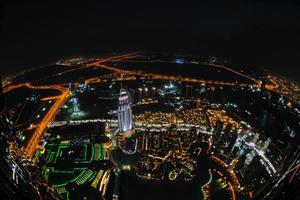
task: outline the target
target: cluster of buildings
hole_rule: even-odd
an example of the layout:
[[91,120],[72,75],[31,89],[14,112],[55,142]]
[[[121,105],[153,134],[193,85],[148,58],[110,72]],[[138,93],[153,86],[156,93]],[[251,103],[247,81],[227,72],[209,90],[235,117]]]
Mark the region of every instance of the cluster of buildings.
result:
[[[207,102],[201,102],[199,95],[205,93],[204,99],[214,99],[217,93],[224,89],[208,86],[198,85],[197,91],[192,85],[185,85],[180,82],[180,88],[170,81],[161,85],[155,84],[144,84],[134,89],[128,91],[122,88],[118,92],[110,90],[118,79],[112,79],[114,75],[106,75],[113,81],[109,84],[105,79],[95,78],[87,81],[93,83],[106,82],[109,87],[101,91],[108,100],[117,100],[118,104],[117,108],[113,113],[117,115],[117,120],[108,119],[118,127],[111,132],[107,148],[110,154],[110,159],[115,166],[113,170],[115,179],[114,180],[113,199],[118,199],[121,185],[121,175],[123,170],[133,170],[137,176],[148,180],[166,180],[173,181],[181,179],[188,181],[194,177],[199,166],[197,159],[201,153],[205,152],[220,163],[238,183],[237,191],[251,191],[255,193],[274,177],[279,177],[284,165],[280,162],[287,159],[286,150],[274,155],[273,147],[273,138],[261,134],[247,123],[232,117],[226,112],[231,109],[225,109],[226,105]],[[44,194],[53,199],[58,198],[39,176],[33,162],[26,157],[16,142],[15,135],[10,128],[12,121],[6,116],[1,114],[0,123],[1,127],[0,144],[1,163],[0,172],[0,182],[8,182],[5,186],[8,195],[15,195],[15,190],[24,192],[25,197],[43,198]],[[69,102],[73,113],[73,118],[83,116],[78,97],[74,94]],[[81,59],[73,59],[66,61],[59,61],[59,65],[79,65],[87,60]],[[261,127],[265,127],[270,117],[266,109],[259,117]],[[76,89],[80,93],[94,90],[81,80]],[[286,124],[283,133],[295,139],[296,131]],[[133,105],[148,107],[150,111],[140,112],[133,116]],[[294,105],[281,96],[276,104],[290,108]],[[83,143],[81,137],[77,140],[73,140],[71,146],[79,146]],[[238,109],[239,105],[227,102],[227,107]],[[254,116],[250,109],[240,109],[250,116]],[[136,77],[128,76],[121,80],[136,80]],[[1,88],[0,105],[3,105],[3,96]],[[161,106],[155,111],[150,110],[157,105]],[[184,102],[190,102],[189,106],[185,106]],[[88,129],[81,124],[77,124],[82,128]],[[97,143],[96,152],[100,151]],[[262,91],[254,88],[256,93]],[[98,127],[94,134],[98,134]],[[39,193],[45,189],[46,193]],[[109,177],[105,180],[109,183]],[[131,94],[134,93],[134,100]],[[282,93],[287,92],[283,89]]]
[[16,137],[16,133],[13,129],[13,123],[9,115],[4,111],[6,110],[5,103],[5,98],[3,93],[1,83],[0,86],[0,183],[1,187],[0,188],[1,198],[6,199],[43,199],[56,200],[61,199],[44,181],[41,177],[37,168],[31,159],[28,158],[24,153],[22,147],[18,144],[19,138]]
[[[276,173],[279,165],[275,160],[275,156],[270,155],[271,139],[265,136],[258,134],[250,125],[245,122],[234,119],[228,115],[221,105],[205,105],[197,108],[177,110],[173,112],[166,112],[160,111],[154,112],[148,111],[134,116],[136,126],[135,135],[138,144],[137,148],[140,153],[139,159],[133,168],[138,176],[150,180],[176,180],[180,179],[189,180],[194,177],[197,166],[197,160],[190,153],[191,144],[204,140],[200,136],[206,136],[205,142],[207,145],[205,151],[211,144],[211,152],[225,163],[223,167],[235,174],[235,180],[239,182],[239,190],[244,191],[259,191],[260,187],[273,177]],[[119,129],[122,130],[120,125],[128,119],[134,120],[131,113],[129,118],[123,117],[119,114]],[[204,150],[203,145],[194,147],[199,154]],[[196,125],[191,128],[191,124]],[[249,176],[253,177],[250,180]]]
[[149,129],[141,133],[140,138],[141,157],[136,166],[136,172],[138,176],[143,177],[147,179],[160,180],[174,180],[178,178],[186,180],[191,180],[195,175],[195,170],[198,164],[195,154],[200,154],[201,148],[196,144],[199,138],[195,129],[190,129],[183,131],[178,131],[176,125],[173,125],[165,131],[158,129],[155,131]]
[[200,108],[193,108],[195,109],[183,110],[179,110],[175,112],[160,112],[162,111],[155,112],[151,112],[151,111],[139,114],[134,116],[134,119],[140,123],[145,124],[187,124],[206,125],[207,123],[207,119],[205,115],[205,112]]

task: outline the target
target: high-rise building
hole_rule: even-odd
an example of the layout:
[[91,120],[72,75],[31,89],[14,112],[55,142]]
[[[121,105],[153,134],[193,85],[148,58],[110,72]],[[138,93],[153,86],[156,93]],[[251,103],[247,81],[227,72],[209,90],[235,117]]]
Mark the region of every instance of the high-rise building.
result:
[[263,145],[262,150],[265,151],[266,151],[266,150],[268,147],[271,141],[271,140],[272,139],[268,138]]
[[256,155],[254,151],[251,151],[247,154],[246,155],[245,165],[250,165],[252,161],[255,156]]
[[257,143],[257,142],[259,138],[259,134],[256,133],[252,141],[253,143]]
[[124,89],[121,89],[120,92],[119,99],[118,112],[117,110],[118,116],[118,120],[119,126],[118,124],[119,130],[119,132],[126,132],[130,131],[133,128],[132,105],[129,92]]
[[72,98],[73,108],[73,112],[78,113],[80,112],[80,106],[78,102],[78,97],[74,97]]

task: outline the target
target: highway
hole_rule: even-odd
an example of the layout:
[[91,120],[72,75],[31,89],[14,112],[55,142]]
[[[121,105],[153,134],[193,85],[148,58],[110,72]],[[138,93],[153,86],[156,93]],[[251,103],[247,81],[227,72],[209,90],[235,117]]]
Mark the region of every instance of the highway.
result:
[[[49,109],[40,123],[36,124],[28,128],[36,128],[32,136],[29,141],[25,147],[25,152],[27,156],[31,158],[33,157],[37,147],[40,140],[43,136],[48,126],[54,119],[59,110],[65,103],[69,98],[71,94],[70,90],[62,85],[33,85],[33,82],[37,82],[36,81],[17,84],[13,84],[12,82],[4,88],[3,87],[3,92],[6,93],[11,91],[22,87],[26,87],[35,90],[58,90],[60,93],[60,95],[52,96],[41,99],[42,100],[53,100],[54,102],[50,109]],[[50,75],[55,76],[68,73],[75,70],[80,70],[78,69],[93,67],[95,63],[99,64],[103,62],[110,61],[114,61],[118,60],[131,58],[135,57],[138,53],[127,53],[129,54],[118,55],[105,58],[99,59],[95,62],[86,64],[82,67],[65,71],[65,72],[58,74]],[[46,78],[42,78],[41,80]]]
[[[57,113],[67,100],[70,97],[71,93],[68,88],[62,85],[33,85],[35,81],[18,84],[13,84],[13,82],[3,88],[3,92],[6,93],[11,91],[22,87],[26,87],[31,89],[42,90],[56,90],[60,91],[60,95],[52,96],[41,99],[42,100],[53,100],[54,102],[52,106],[45,115],[39,124],[34,125],[36,128],[33,134],[25,148],[26,153],[29,157],[33,156],[39,142],[48,126],[54,119]],[[97,67],[112,71],[119,74],[136,75],[142,76],[148,78],[160,80],[166,80],[181,81],[189,83],[209,84],[213,85],[230,86],[243,86],[246,84],[240,84],[228,82],[216,81],[204,80],[192,78],[177,76],[170,76],[151,73],[147,73],[142,71],[126,70],[104,64],[105,62],[112,61],[117,61],[134,58],[138,56],[138,52],[124,54],[112,56],[104,58],[95,59],[94,61],[82,64],[82,66],[78,68],[68,70],[58,74],[54,74],[50,76],[56,76],[69,73],[73,71],[78,70],[85,68],[92,68]],[[246,75],[240,72],[221,65],[209,64],[213,67],[217,67],[225,69],[230,71],[238,75],[248,79],[254,82],[254,86],[260,86],[261,82]],[[106,80],[97,77],[85,80],[87,83],[96,82],[101,82]],[[47,79],[49,77],[45,77],[38,80]],[[119,80],[123,80],[122,78]],[[123,78],[126,79],[127,77]]]
[[66,101],[71,95],[71,92],[66,88],[59,85],[34,86],[30,83],[23,83],[21,84],[9,86],[5,88],[4,93],[8,92],[15,89],[22,87],[27,87],[31,89],[38,90],[57,90],[61,92],[61,94],[57,96],[53,105],[46,114],[39,124],[35,124],[34,127],[36,127],[32,137],[31,137],[25,148],[26,155],[32,158],[40,140],[42,137],[49,123],[51,123],[54,119],[57,113],[60,108]]
[[30,139],[25,148],[25,150],[26,154],[30,157],[33,157],[34,154],[39,142],[48,126],[54,119],[56,115],[59,110],[64,104],[71,95],[71,93],[69,89],[65,88],[62,92],[60,96],[56,99],[54,104],[53,105],[49,110],[42,120],[38,125],[33,135]]
[[[204,80],[191,78],[178,76],[171,76],[156,74],[152,73],[148,73],[141,71],[127,70],[121,69],[114,67],[106,65],[102,63],[95,62],[93,65],[98,67],[116,72],[122,74],[134,75],[138,75],[146,77],[153,79],[160,80],[164,80],[181,81],[189,83],[209,84],[214,85],[232,86],[236,86],[238,84],[228,82],[216,81]],[[260,85],[257,81],[255,85],[255,86],[259,86]],[[247,84],[240,84],[240,86],[244,86]]]

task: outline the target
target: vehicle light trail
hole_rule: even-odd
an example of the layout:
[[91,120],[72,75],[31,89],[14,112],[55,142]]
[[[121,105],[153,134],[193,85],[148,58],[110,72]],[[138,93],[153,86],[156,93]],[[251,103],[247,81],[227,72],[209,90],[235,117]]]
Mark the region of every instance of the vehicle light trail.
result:
[[29,141],[25,147],[25,151],[27,155],[31,158],[33,156],[36,149],[38,145],[38,143],[43,135],[49,123],[51,123],[59,109],[65,102],[69,97],[71,95],[70,90],[66,88],[59,85],[34,86],[30,83],[26,82],[28,83],[24,83],[16,85],[9,86],[4,89],[5,93],[18,88],[23,87],[27,87],[31,89],[42,90],[57,90],[61,92],[61,95],[57,96],[54,97],[56,97],[56,101],[47,113],[40,123],[35,125],[37,127]]
[[[37,128],[27,144],[25,148],[25,151],[28,156],[31,157],[33,156],[36,149],[40,140],[44,133],[49,123],[50,124],[52,122],[58,111],[63,105],[68,98],[70,97],[71,93],[68,89],[65,88],[60,96],[55,102],[48,112],[42,120],[37,126]],[[60,90],[63,88],[59,87]]]
[[[49,124],[52,122],[58,111],[63,105],[67,99],[71,96],[71,92],[67,88],[60,85],[34,85],[30,82],[24,82],[26,83],[14,84],[10,84],[3,88],[3,92],[6,93],[11,91],[22,87],[26,87],[31,89],[44,90],[58,90],[62,94],[54,96],[46,97],[40,100],[55,100],[54,104],[49,110],[44,117],[41,122],[35,125],[36,129],[33,134],[29,141],[25,147],[25,151],[28,156],[31,157],[33,156],[38,144]],[[96,65],[94,64],[99,64],[108,61],[115,61],[125,59],[133,58],[137,56],[137,52],[133,52],[135,53],[131,53],[120,55],[112,56],[107,58],[99,59],[95,62],[90,63],[86,64],[82,67],[65,71],[61,73],[52,75],[51,77],[71,72],[77,70],[92,67]],[[45,77],[38,80],[32,81],[35,82],[49,77]]]
[[267,158],[262,150],[258,149],[256,145],[254,144],[256,143],[250,142],[245,142],[245,144],[249,146],[252,149],[264,160],[267,165],[267,167],[269,167],[272,171],[274,175],[276,173],[276,169],[275,168],[268,158]]
[[[204,84],[220,85],[227,86],[235,86],[238,84],[234,83],[218,81],[203,80],[199,79],[185,77],[177,76],[173,76],[161,75],[152,73],[148,73],[141,71],[127,70],[121,69],[103,64],[104,63],[94,63],[93,67],[94,66],[109,70],[114,71],[121,74],[138,75],[147,77],[152,79],[163,80],[183,81],[184,82]],[[240,84],[240,86],[244,86],[247,84]],[[257,86],[257,84],[254,85]]]

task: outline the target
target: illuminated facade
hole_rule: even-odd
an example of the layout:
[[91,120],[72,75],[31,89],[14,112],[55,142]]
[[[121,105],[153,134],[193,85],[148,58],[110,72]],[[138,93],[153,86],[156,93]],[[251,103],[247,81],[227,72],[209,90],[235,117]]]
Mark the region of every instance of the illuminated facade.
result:
[[130,131],[133,127],[132,118],[132,113],[131,102],[129,92],[124,89],[121,89],[120,92],[118,109],[117,114],[118,112],[118,122],[119,132],[126,132]]
[[78,98],[77,97],[73,97],[72,99],[73,107],[73,111],[76,113],[80,112],[80,106],[78,102]]

